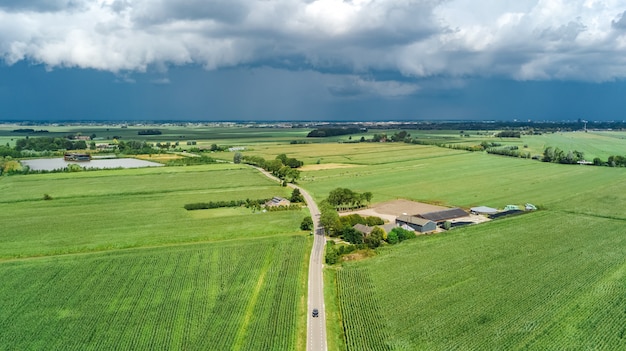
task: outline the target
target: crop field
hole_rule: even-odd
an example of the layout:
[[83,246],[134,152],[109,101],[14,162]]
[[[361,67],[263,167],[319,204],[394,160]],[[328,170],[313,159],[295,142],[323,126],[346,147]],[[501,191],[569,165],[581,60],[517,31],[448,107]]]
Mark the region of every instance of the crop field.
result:
[[523,143],[527,144],[532,153],[541,155],[546,147],[550,146],[554,148],[558,147],[562,150],[576,150],[583,151],[586,159],[590,161],[595,157],[598,157],[605,161],[612,155],[626,155],[626,132],[590,131],[588,133],[580,132],[556,133],[550,133],[541,135],[525,136],[522,139]]
[[[346,264],[338,270],[337,279],[348,349],[393,350],[506,349],[560,350],[567,349],[620,349],[626,341],[626,263],[624,252],[626,238],[623,234],[624,221],[559,213],[540,212],[483,225],[455,230],[448,234],[426,237],[384,250],[376,259]],[[372,331],[371,337],[363,338],[363,330]]]
[[311,240],[301,235],[251,240],[239,240],[207,244],[184,245],[149,249],[136,249],[11,261],[0,264],[0,349],[5,350],[235,350],[288,350],[297,348],[300,342],[297,330],[304,328],[302,315],[306,312],[306,265]]
[[[12,145],[16,139],[24,138],[28,136],[32,138],[33,134],[12,132],[14,129],[29,128],[36,130],[48,130],[48,133],[39,133],[35,136],[56,137],[62,137],[78,133],[89,136],[95,133],[97,142],[112,141],[115,136],[122,140],[143,140],[151,142],[179,142],[183,148],[187,141],[198,141],[200,145],[222,144],[235,145],[243,145],[270,142],[283,142],[287,143],[292,140],[299,140],[305,138],[310,129],[288,128],[233,127],[208,126],[204,125],[192,126],[178,126],[140,125],[123,128],[119,125],[85,126],[87,125],[38,126],[0,125],[0,140],[8,142]],[[162,134],[157,135],[138,135],[138,132],[147,129],[158,129]]]
[[[290,190],[279,185],[247,166],[227,164],[43,174],[0,177],[0,220],[3,228],[0,237],[0,350],[35,350],[39,349],[86,350],[130,349],[137,350],[172,349],[201,350],[211,349],[236,350],[266,349],[282,350],[303,349],[305,344],[307,263],[312,240],[298,228],[307,210],[261,212],[243,207],[188,211],[183,208],[186,203],[267,198],[290,195]],[[52,199],[44,201],[44,193]]]
[[[242,199],[259,199],[290,195],[289,191],[264,177],[257,171],[244,166],[209,165],[190,167],[167,167],[156,169],[121,170],[44,174],[0,178],[0,221],[4,224],[0,235],[0,258],[35,256],[187,242],[213,241],[244,237],[259,237],[280,234],[290,235],[298,231],[300,221],[307,214],[306,210],[260,213],[245,208],[222,216],[201,215],[215,210],[187,211],[182,207],[187,203]],[[49,194],[53,200],[43,200],[44,194]]]
[[[336,270],[336,284],[345,346],[349,350],[535,349],[539,350],[584,349],[618,349],[625,341],[626,297],[626,239],[624,235],[626,196],[621,190],[626,184],[622,169],[554,164],[417,145],[376,145],[378,152],[365,145],[353,155],[346,151],[361,146],[336,144],[332,152],[355,158],[372,153],[371,164],[360,167],[315,170],[304,172],[302,183],[319,200],[335,187],[347,187],[358,192],[373,191],[375,202],[401,198],[465,207],[485,205],[501,208],[507,204],[534,203],[544,209],[536,213],[452,231],[445,235],[422,237],[417,241],[385,248],[379,256],[372,259],[344,264]],[[389,150],[389,163],[379,163],[376,154]],[[317,151],[321,150],[319,146],[303,145]],[[299,158],[305,151],[293,155]]]
[[416,145],[401,143],[386,144],[376,143],[343,143],[327,143],[323,144],[309,144],[287,145],[270,144],[255,147],[253,151],[243,153],[247,155],[254,155],[263,157],[271,160],[281,153],[285,153],[290,157],[295,157],[308,165],[317,163],[324,164],[331,163],[359,165],[383,165],[415,160],[416,156],[412,154],[419,150],[420,158],[437,158],[454,154],[466,154],[466,151],[453,150],[435,147],[420,147]]
[[[508,204],[523,204],[527,202],[553,209],[597,214],[626,218],[622,210],[626,200],[617,189],[624,186],[623,169],[574,165],[548,164],[532,160],[521,159],[418,145],[397,146],[381,144],[376,146],[382,151],[388,148],[390,160],[397,160],[388,164],[376,164],[376,153],[373,157],[372,165],[365,167],[326,169],[303,172],[301,183],[320,201],[335,187],[348,187],[357,192],[373,191],[375,203],[398,198],[405,198],[418,201],[465,207],[484,205],[501,208]],[[338,153],[345,149],[343,145],[334,145]],[[294,157],[299,157],[299,153],[294,153]]]
[[[271,159],[282,153],[306,162],[299,183],[319,201],[337,186],[373,194],[373,203],[400,198],[448,206],[502,206],[529,202],[539,206],[540,211],[430,236],[379,249],[376,257],[343,264],[326,272],[325,283],[329,350],[505,350],[621,349],[626,343],[626,235],[625,169],[556,164],[405,143],[344,143],[350,136],[312,140],[305,129],[193,127],[167,126],[159,136],[137,136],[137,131],[153,126],[95,126],[75,129],[85,135],[120,135],[122,140],[179,141],[196,140],[198,146],[219,145],[247,146],[243,153]],[[290,191],[245,165],[224,164],[6,176],[0,178],[0,350],[59,349],[138,349],[301,350],[305,348],[307,263],[312,241],[298,226],[308,210],[262,212],[242,207],[186,211],[183,206],[190,203],[290,196]],[[502,143],[526,145],[533,154],[547,146],[584,151],[586,156],[624,154],[624,134],[620,132],[540,134]],[[486,136],[459,137],[458,131],[410,131],[419,137],[455,143],[480,143]],[[232,161],[232,152],[215,152],[211,157]],[[51,134],[66,135],[71,127],[51,127]],[[6,128],[0,131],[0,141],[16,137]],[[306,140],[310,144],[288,144],[292,140]]]

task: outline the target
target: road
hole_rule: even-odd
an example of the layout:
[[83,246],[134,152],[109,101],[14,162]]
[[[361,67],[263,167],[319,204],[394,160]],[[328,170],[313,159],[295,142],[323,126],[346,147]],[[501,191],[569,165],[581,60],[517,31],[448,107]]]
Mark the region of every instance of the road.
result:
[[[306,202],[312,217],[314,225],[314,242],[310,258],[309,268],[308,293],[307,350],[310,351],[326,350],[327,346],[326,341],[326,326],[323,285],[323,265],[325,238],[323,229],[319,227],[319,217],[320,213],[317,205],[309,194],[303,189],[298,187]],[[313,317],[311,311],[316,307],[319,311],[319,317]]]
[[[307,328],[307,351],[327,351],[326,334],[326,326],[323,283],[323,268],[325,237],[323,230],[319,225],[319,219],[320,213],[317,205],[308,192],[300,187],[293,184],[287,184],[291,188],[298,188],[303,196],[308,207],[314,224],[313,232],[314,234],[314,242],[310,258],[309,268],[308,289]],[[254,167],[268,177],[279,182],[280,180],[262,168]],[[319,317],[312,317],[312,311],[316,307],[319,312]]]

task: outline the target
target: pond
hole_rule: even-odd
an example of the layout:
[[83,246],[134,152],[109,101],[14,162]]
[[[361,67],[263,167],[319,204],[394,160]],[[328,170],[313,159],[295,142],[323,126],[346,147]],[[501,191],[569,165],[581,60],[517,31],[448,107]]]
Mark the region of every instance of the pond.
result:
[[159,163],[148,161],[131,158],[96,159],[84,162],[66,161],[62,158],[48,158],[44,159],[32,159],[19,161],[25,166],[29,166],[31,170],[38,171],[50,171],[62,169],[67,167],[71,164],[76,164],[87,169],[103,169],[126,168],[158,167],[164,165]]

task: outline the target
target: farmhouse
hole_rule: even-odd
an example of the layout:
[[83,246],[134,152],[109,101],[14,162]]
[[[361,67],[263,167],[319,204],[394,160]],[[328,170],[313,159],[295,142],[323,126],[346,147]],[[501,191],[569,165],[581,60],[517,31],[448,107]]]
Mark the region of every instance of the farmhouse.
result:
[[416,216],[403,215],[396,218],[396,224],[403,227],[407,226],[411,228],[416,231],[423,233],[430,232],[436,230],[436,223],[428,219],[426,219]]
[[290,205],[290,201],[284,198],[280,197],[273,197],[273,198],[265,203],[265,206],[268,207],[289,206]]
[[353,226],[353,228],[356,230],[362,233],[364,236],[365,237],[369,235],[370,235],[374,228],[374,227],[369,226],[362,224],[358,223]]
[[89,161],[91,160],[91,156],[90,154],[72,153],[65,153],[64,158],[65,161]]
[[418,216],[420,217],[440,224],[446,221],[469,216],[467,215],[469,214],[460,208],[453,208],[449,209],[421,214]]

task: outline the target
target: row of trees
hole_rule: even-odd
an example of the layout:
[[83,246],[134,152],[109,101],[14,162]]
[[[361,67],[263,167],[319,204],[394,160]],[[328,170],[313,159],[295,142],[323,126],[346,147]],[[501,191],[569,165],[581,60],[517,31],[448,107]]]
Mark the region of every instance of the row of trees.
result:
[[329,128],[321,128],[315,129],[308,133],[306,137],[325,137],[345,135],[354,134],[367,131],[366,129],[355,128],[353,127],[347,128],[339,127]]
[[233,161],[236,163],[241,163],[241,162],[259,167],[264,169],[285,182],[296,182],[300,176],[300,171],[296,169],[302,166],[303,162],[296,159],[287,157],[286,154],[280,154],[273,160],[266,160],[262,157],[258,156],[250,156],[248,155],[244,156],[235,154]]
[[371,192],[358,193],[351,190],[347,188],[336,188],[330,192],[326,202],[338,209],[343,210],[350,209],[359,208],[363,207],[366,202],[369,204],[373,196]]
[[74,150],[87,149],[87,145],[86,141],[82,140],[73,141],[66,138],[39,137],[37,138],[31,138],[19,139],[16,141],[15,150],[18,151],[26,150],[41,151],[50,150],[48,151],[65,150]]
[[584,153],[576,150],[572,151],[571,150],[566,152],[557,147],[555,148],[551,147],[547,147],[544,149],[542,161],[545,162],[549,162],[567,164],[575,164],[579,161],[584,160]]
[[195,203],[185,204],[184,208],[189,211],[191,210],[210,209],[229,207],[237,207],[244,206],[248,208],[259,208],[266,202],[270,199],[258,199],[256,200],[246,199],[244,200],[216,201],[212,201],[199,203]]

